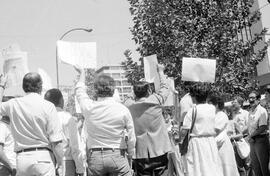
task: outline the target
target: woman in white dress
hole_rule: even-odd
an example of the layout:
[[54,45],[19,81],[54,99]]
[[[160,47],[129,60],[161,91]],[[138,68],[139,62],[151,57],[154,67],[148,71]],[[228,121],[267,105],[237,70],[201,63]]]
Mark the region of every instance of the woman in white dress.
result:
[[215,129],[217,134],[216,139],[222,166],[224,176],[239,176],[235,157],[233,147],[231,143],[230,139],[227,134],[227,126],[229,121],[228,117],[225,112],[223,112],[224,107],[224,103],[223,99],[219,96],[213,96],[209,99],[209,103],[212,103],[216,108],[216,116]]
[[[185,155],[187,167],[188,176],[223,176],[218,150],[215,139],[216,134],[215,129],[215,116],[216,110],[214,106],[206,103],[207,94],[208,92],[203,88],[197,88],[193,90],[191,94],[193,101],[196,105],[196,109],[197,113],[195,121],[193,130],[190,134],[191,137],[189,142],[188,149],[187,153]],[[181,129],[181,138],[186,134],[188,129],[191,129],[192,123],[192,117],[193,107],[187,113],[184,119],[182,128]]]

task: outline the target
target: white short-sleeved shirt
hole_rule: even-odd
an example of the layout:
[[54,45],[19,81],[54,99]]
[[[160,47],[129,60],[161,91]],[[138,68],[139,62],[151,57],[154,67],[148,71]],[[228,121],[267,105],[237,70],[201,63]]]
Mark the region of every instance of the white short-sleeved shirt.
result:
[[180,123],[184,121],[184,118],[186,114],[193,106],[193,102],[191,97],[189,93],[187,93],[187,95],[186,93],[182,99],[181,98],[179,105],[180,103],[180,116],[179,121]]
[[[268,115],[266,109],[264,108],[259,104],[255,109],[254,111],[250,111],[249,113],[248,126],[248,130],[250,135],[256,131],[260,126],[264,125],[268,125]],[[267,129],[266,131],[261,134],[265,134],[267,133]]]
[[[7,124],[1,121],[0,122],[0,143],[3,144],[3,148],[4,152],[6,155],[8,159],[14,168],[16,167],[16,153],[14,151],[14,140],[10,130],[10,126]],[[2,164],[1,162],[0,165]]]
[[51,141],[52,142],[62,141],[62,130],[55,106],[48,101],[43,99],[40,94],[34,93],[28,93],[26,96],[12,99],[6,102],[0,103],[0,115],[5,116],[9,116],[11,121],[11,131],[13,135],[15,143],[14,151],[18,151],[29,148],[42,147],[46,147],[50,148]]
[[[197,111],[197,115],[193,130],[190,136],[214,136],[216,135],[215,128],[215,124],[216,110],[214,106],[209,104],[198,104],[200,105],[196,105]],[[193,108],[191,108],[185,116],[182,128],[185,129],[190,129],[192,124],[192,114]]]
[[233,118],[240,128],[241,132],[242,131],[247,127],[249,112],[240,108],[240,110],[236,113],[233,115]]
[[64,148],[63,146],[64,155],[63,160],[74,160],[76,167],[76,172],[79,173],[84,173],[85,169],[84,158],[85,158],[83,150],[83,144],[80,136],[78,131],[76,119],[73,117],[67,112],[58,110],[58,116],[62,125],[64,137],[63,143]]

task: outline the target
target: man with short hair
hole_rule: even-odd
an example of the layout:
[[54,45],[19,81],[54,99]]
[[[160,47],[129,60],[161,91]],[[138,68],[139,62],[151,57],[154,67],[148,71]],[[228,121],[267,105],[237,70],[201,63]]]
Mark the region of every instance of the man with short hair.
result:
[[163,66],[159,65],[158,67],[158,71],[160,78],[160,90],[157,91],[157,93],[152,93],[149,83],[142,81],[139,82],[134,85],[133,89],[135,96],[135,101],[131,99],[126,100],[125,104],[127,105],[131,113],[134,122],[136,138],[137,141],[136,146],[136,156],[134,162],[135,167],[135,171],[138,176],[145,176],[143,175],[155,176],[168,175],[168,161],[167,154],[172,150],[172,146],[169,137],[164,118],[162,112],[162,106],[166,100],[169,94],[169,86],[165,82],[165,76],[163,72]]
[[63,110],[64,106],[64,101],[63,96],[60,90],[58,89],[51,89],[46,92],[44,96],[45,100],[47,100],[51,102],[55,105],[57,112],[59,118],[63,129],[64,137],[63,142],[64,152],[62,174],[64,176],[76,175],[77,176],[83,176],[85,169],[84,156],[82,150],[82,143],[78,130],[77,125],[77,121],[70,113],[66,112]]
[[[136,140],[134,131],[134,127],[131,115],[128,109],[122,104],[116,101],[113,97],[115,86],[114,80],[109,76],[101,74],[95,78],[94,85],[97,97],[97,101],[91,100],[87,94],[85,88],[85,74],[83,68],[76,68],[77,72],[79,73],[80,77],[75,89],[77,99],[85,119],[85,130],[87,150],[88,172],[89,176],[105,176],[110,175],[115,176],[119,175],[124,176],[131,176],[132,174],[125,151],[127,150],[128,156],[130,159],[135,153],[135,144]],[[125,136],[127,133],[127,139]]]
[[259,92],[255,91],[252,91],[249,95],[249,99],[250,107],[248,125],[248,129],[249,137],[248,135],[250,146],[250,150],[251,166],[253,169],[256,176],[269,176],[270,174],[268,167],[269,159],[269,146],[268,121],[268,115],[266,109],[264,108],[260,105],[260,100],[261,96]]
[[[24,97],[15,98],[0,104],[0,116],[10,116],[12,134],[15,142],[15,147],[14,149],[17,154],[17,175],[22,176],[34,176],[38,175],[43,176],[55,176],[55,170],[54,159],[52,151],[53,149],[57,160],[61,165],[62,149],[61,143],[62,139],[62,132],[56,109],[53,104],[43,99],[40,94],[42,89],[42,80],[39,74],[31,72],[25,75],[23,79],[23,89],[26,94]],[[2,76],[0,78],[0,101],[1,103],[6,83],[6,77]]]

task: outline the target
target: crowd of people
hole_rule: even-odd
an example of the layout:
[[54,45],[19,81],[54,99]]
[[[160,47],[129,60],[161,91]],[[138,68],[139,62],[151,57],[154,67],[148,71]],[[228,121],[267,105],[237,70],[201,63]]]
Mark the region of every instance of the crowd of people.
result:
[[[248,97],[249,107],[244,111],[243,106],[244,99],[239,96],[234,97],[231,106],[227,107],[221,94],[209,90],[202,86],[193,87],[181,100],[179,104],[180,113],[179,118],[175,116],[169,120],[165,118],[163,106],[171,91],[165,80],[165,76],[163,72],[163,66],[157,65],[160,82],[160,89],[156,90],[147,82],[142,80],[133,85],[133,93],[122,102],[117,101],[113,96],[115,88],[115,82],[110,76],[101,74],[96,77],[94,83],[96,99],[91,99],[86,92],[84,68],[74,67],[79,75],[74,91],[81,109],[83,118],[75,116],[65,111],[63,95],[59,89],[50,89],[42,97],[42,80],[39,74],[32,72],[26,74],[23,79],[23,89],[27,95],[20,97],[3,97],[6,84],[6,76],[0,76],[0,176],[53,176],[57,175],[64,176],[130,176],[134,175],[139,176],[270,176],[268,165],[270,152],[269,137],[270,89],[266,89],[266,99],[262,101],[259,93],[253,90]],[[247,145],[246,154],[242,154],[240,143]],[[176,130],[174,124],[178,124]]]

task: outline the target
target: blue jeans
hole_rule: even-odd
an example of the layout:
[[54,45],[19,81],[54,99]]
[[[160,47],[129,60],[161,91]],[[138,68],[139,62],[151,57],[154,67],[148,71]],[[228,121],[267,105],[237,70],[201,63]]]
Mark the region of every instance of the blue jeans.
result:
[[127,157],[125,156],[125,152],[121,150],[113,150],[97,151],[93,151],[89,150],[87,158],[88,168],[88,176],[131,176],[132,174],[131,169],[129,165]]

